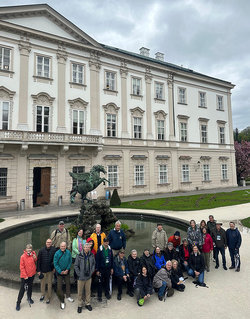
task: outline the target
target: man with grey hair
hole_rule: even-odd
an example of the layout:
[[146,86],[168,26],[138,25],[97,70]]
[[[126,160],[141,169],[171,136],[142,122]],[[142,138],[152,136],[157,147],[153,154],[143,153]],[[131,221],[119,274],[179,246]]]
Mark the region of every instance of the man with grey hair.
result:
[[106,239],[106,235],[105,233],[101,231],[101,226],[100,224],[96,224],[95,228],[95,232],[92,233],[90,237],[92,240],[93,238],[94,244],[93,249],[97,252],[99,248],[99,247],[103,245],[103,241],[105,237]]
[[128,283],[128,289],[127,294],[132,297],[134,296],[134,290],[135,282],[137,278],[140,273],[140,261],[137,255],[137,252],[134,248],[131,252],[131,254],[129,255],[127,260],[130,277]]
[[115,228],[111,230],[108,236],[109,240],[109,244],[112,250],[113,254],[113,256],[117,255],[120,249],[125,249],[126,247],[126,238],[125,234],[121,228],[121,223],[118,219],[115,224]]

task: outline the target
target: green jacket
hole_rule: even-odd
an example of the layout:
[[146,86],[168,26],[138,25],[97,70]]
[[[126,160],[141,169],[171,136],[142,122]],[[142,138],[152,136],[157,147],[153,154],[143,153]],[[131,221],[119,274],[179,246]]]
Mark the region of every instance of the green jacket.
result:
[[77,254],[78,256],[80,252],[79,249],[79,243],[78,239],[80,239],[82,243],[82,245],[83,247],[86,242],[86,240],[84,240],[81,238],[77,236],[78,237],[74,239],[72,245],[72,258],[76,258]]
[[54,256],[54,266],[55,268],[57,273],[61,274],[62,271],[66,270],[70,270],[71,265],[72,263],[72,259],[70,251],[67,248],[64,253],[60,250],[57,251]]

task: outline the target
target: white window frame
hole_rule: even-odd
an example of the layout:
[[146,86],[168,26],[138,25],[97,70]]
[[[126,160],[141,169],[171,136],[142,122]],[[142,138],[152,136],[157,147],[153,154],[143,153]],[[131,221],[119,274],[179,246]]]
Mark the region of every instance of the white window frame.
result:
[[158,99],[163,100],[164,98],[164,84],[159,82],[155,82],[155,98]]
[[221,174],[222,180],[227,180],[228,178],[228,165],[226,164],[221,164]]
[[[207,129],[208,125],[204,123],[201,123],[200,125],[201,139],[201,143],[208,143],[208,131]],[[204,127],[206,128],[204,131]]]
[[8,184],[8,168],[4,167],[1,167],[0,170],[0,191],[1,189],[0,197],[4,197],[7,196]]
[[[117,115],[112,113],[106,113],[106,131],[107,137],[116,137],[117,135]],[[115,127],[113,129],[113,125],[114,123]]]
[[[43,132],[47,133],[50,132],[50,115],[51,111],[50,106],[38,105],[36,107],[36,132]],[[38,131],[37,128],[38,123],[37,121],[38,111],[38,107],[41,107],[42,108],[42,112],[41,117],[42,115],[42,121],[41,125],[42,127],[41,131]],[[45,117],[45,112],[45,108],[48,108],[49,112],[49,113],[48,117],[47,114]],[[48,125],[45,124],[45,119],[46,118],[44,117],[48,118]],[[45,130],[45,125],[48,127],[48,131]]]
[[189,164],[182,164],[182,182],[190,182],[190,177]]
[[[116,72],[110,71],[105,71],[105,89],[108,90],[112,91],[116,91]],[[113,75],[113,79],[112,77]]]
[[157,119],[157,140],[165,140],[165,120],[159,119]]
[[107,174],[108,178],[106,179],[108,179],[110,183],[109,182],[109,187],[118,187],[119,185],[119,178],[118,169],[118,165],[108,165],[107,168]]
[[203,164],[203,181],[210,181],[210,168],[209,164]]
[[181,104],[187,104],[187,100],[186,96],[187,92],[186,88],[182,87],[178,87],[178,103]]
[[142,87],[142,82],[141,78],[133,77],[132,78],[132,95],[142,96],[141,95],[141,90],[142,92],[141,85]]
[[217,110],[219,110],[223,111],[224,109],[224,100],[223,96],[219,95],[217,95]]
[[[3,46],[0,46],[0,70],[6,71],[10,71],[11,67],[11,49]],[[8,59],[8,63],[6,65],[6,58]],[[8,51],[8,56],[6,56],[6,54]]]
[[180,141],[185,142],[187,142],[188,138],[188,123],[186,122],[180,121]]
[[[10,120],[10,101],[0,101],[0,117],[1,115],[0,122],[0,129],[3,130],[9,130]],[[6,120],[5,122],[3,118],[4,116],[4,112],[5,110],[6,112],[6,109],[4,110],[4,106],[5,107],[7,106],[7,122]],[[6,129],[6,125],[3,124],[6,124],[6,121],[7,123],[7,127]]]
[[159,174],[159,184],[164,184],[168,183],[168,169],[166,164],[159,164],[158,170]]
[[[50,78],[51,76],[51,59],[50,57],[37,54],[36,57],[36,76],[46,78]],[[45,63],[44,64],[45,60],[45,59],[49,61],[49,64],[47,64],[46,65],[48,65],[48,72],[45,73]],[[38,63],[38,59],[41,58],[42,58],[42,63]],[[37,66],[41,65],[41,72],[39,75],[39,67]],[[48,77],[47,75],[48,73]]]
[[[133,119],[133,137],[136,139],[142,139],[142,117],[138,117],[134,116]],[[140,124],[139,122],[140,120]]]
[[204,92],[200,91],[199,94],[199,107],[204,108],[206,108],[206,92]]
[[144,167],[144,165],[135,165],[134,170],[134,177],[135,185],[137,186],[141,186],[145,184]]
[[219,126],[219,144],[225,144],[225,126]]
[[72,83],[76,84],[80,84],[83,85],[84,83],[84,75],[85,77],[84,71],[85,73],[84,65],[79,63],[74,62],[70,62],[72,63],[72,80],[71,78]]
[[[86,133],[86,121],[85,119],[86,115],[84,110],[72,109],[72,134],[83,135]],[[74,128],[75,130],[74,123],[74,114],[76,114],[77,112],[77,128],[76,126],[77,131],[78,132],[74,133]],[[83,114],[83,121],[81,124],[80,119],[80,114]],[[81,125],[82,123],[82,127]]]

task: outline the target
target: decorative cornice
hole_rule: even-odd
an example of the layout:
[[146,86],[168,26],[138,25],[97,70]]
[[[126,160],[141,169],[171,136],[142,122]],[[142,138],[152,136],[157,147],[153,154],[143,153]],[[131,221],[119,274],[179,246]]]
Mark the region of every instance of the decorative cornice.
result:
[[110,102],[112,103],[108,103],[105,105],[103,105],[104,110],[107,111],[111,108],[115,108],[114,109],[116,112],[121,108],[119,107],[114,103]]
[[42,104],[43,105],[47,105],[52,106],[53,104],[53,100],[54,102],[55,98],[50,96],[48,93],[44,92],[41,92],[35,95],[31,95],[31,96],[33,100],[34,104],[37,104],[38,102]]
[[179,156],[179,160],[190,160],[193,158],[190,156]]
[[219,160],[224,161],[226,161],[230,158],[225,156],[221,156],[220,155]]
[[220,124],[226,124],[227,122],[223,120],[217,120],[217,123]]
[[208,122],[210,120],[207,118],[203,118],[202,117],[198,118],[199,121],[204,122]]
[[121,155],[107,155],[103,156],[103,159],[107,160],[112,159],[120,160],[122,157]]
[[209,160],[212,158],[209,156],[200,156],[200,160],[205,160],[203,161]]
[[56,55],[59,63],[61,63],[65,64],[66,61],[68,56],[66,50],[62,47],[61,49],[59,46],[59,48]]
[[99,52],[95,50],[91,50],[90,52],[89,67],[91,68],[95,67],[96,72],[97,71],[100,70],[101,66],[100,59],[100,52]]
[[131,159],[136,160],[143,160],[147,159],[147,156],[145,155],[133,155],[132,154]]
[[78,97],[78,98],[72,100],[68,100],[69,103],[71,108],[85,108],[88,104],[89,103],[84,100]]
[[159,118],[160,115],[162,115],[164,119],[166,118],[167,114],[164,110],[159,110],[155,112],[154,113],[155,117],[158,118]]
[[18,45],[19,49],[21,55],[29,56],[31,49],[30,43],[28,38],[27,37],[24,41],[24,39],[25,38],[21,37],[21,40],[20,40]]
[[12,91],[7,88],[3,86],[0,86],[0,99],[6,97],[6,96],[9,97],[10,100],[13,100],[13,96],[14,96],[16,92],[14,91]]
[[140,107],[136,107],[132,109],[130,109],[130,111],[132,115],[136,112],[138,112],[142,114],[146,111],[142,110]]
[[184,119],[188,120],[189,118],[190,117],[186,115],[182,115],[181,114],[177,115],[177,118],[180,119]]
[[146,67],[145,79],[146,83],[151,84],[152,79],[151,68],[150,67]]
[[155,158],[158,160],[166,160],[170,159],[170,156],[166,155],[157,155]]

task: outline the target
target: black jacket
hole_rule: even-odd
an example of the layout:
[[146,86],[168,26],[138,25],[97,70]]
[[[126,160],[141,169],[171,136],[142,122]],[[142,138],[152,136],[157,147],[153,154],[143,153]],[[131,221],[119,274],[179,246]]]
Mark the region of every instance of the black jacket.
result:
[[[180,244],[179,251],[179,257],[181,264],[183,264],[185,260],[185,256],[183,247],[183,243],[181,246]],[[188,246],[189,255],[191,254],[192,250],[191,246],[188,244],[187,248]]]
[[143,252],[143,254],[140,258],[140,268],[145,267],[147,268],[148,274],[152,279],[155,274],[157,270],[154,264],[154,262],[151,255],[150,255],[147,257]]
[[140,272],[140,261],[138,257],[135,258],[137,259],[133,259],[130,254],[127,260],[129,272],[129,274],[134,276],[138,276],[138,275]]
[[204,272],[205,268],[205,264],[203,256],[199,253],[197,253],[197,256],[192,252],[189,259],[189,266],[193,271],[197,271],[201,273]]
[[216,247],[221,248],[227,246],[227,242],[226,233],[224,229],[222,228],[219,229],[221,230],[217,230],[216,227],[212,232],[211,236],[213,240],[214,244],[215,242]]
[[180,267],[179,266],[176,270],[172,268],[171,275],[171,281],[174,287],[175,286],[176,286],[179,281],[179,278],[182,277],[183,277],[183,273]]
[[212,231],[216,228],[216,221],[212,222],[208,221],[207,224],[207,229],[209,234],[211,235]]
[[56,252],[57,251],[55,247],[51,246],[51,247],[52,248],[48,249],[45,247],[44,247],[39,250],[37,262],[37,272],[47,273],[48,272],[53,271],[54,267],[53,261],[54,255]]
[[136,282],[135,289],[139,289],[140,291],[140,295],[144,297],[145,295],[149,294],[151,295],[153,293],[152,288],[152,283],[151,279],[149,275],[145,276],[144,276],[141,274],[137,277]]
[[167,248],[164,252],[164,257],[166,261],[167,261],[171,260],[170,261],[174,259],[178,261],[179,261],[179,256],[178,252],[177,252],[174,247],[172,250],[170,250]]
[[114,267],[113,264],[113,254],[111,249],[109,245],[108,248],[108,256],[109,262],[108,266],[106,266],[106,262],[103,249],[103,246],[101,245],[98,250],[96,256],[96,270],[102,273],[108,270],[110,271]]

